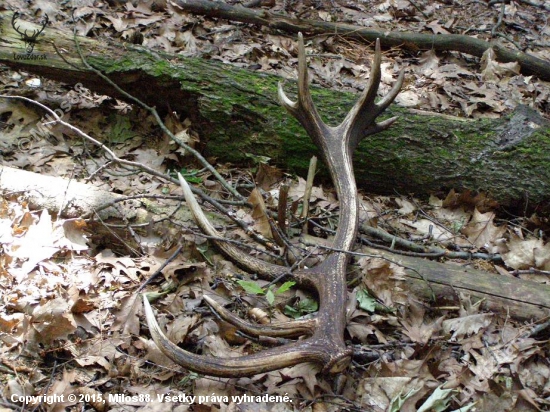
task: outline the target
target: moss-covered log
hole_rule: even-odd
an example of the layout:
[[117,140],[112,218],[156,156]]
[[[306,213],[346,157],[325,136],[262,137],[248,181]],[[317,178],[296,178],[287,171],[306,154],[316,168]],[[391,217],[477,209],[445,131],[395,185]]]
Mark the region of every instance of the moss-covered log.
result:
[[[358,184],[371,192],[424,194],[452,188],[485,191],[504,205],[528,201],[531,206],[550,199],[550,126],[546,120],[528,108],[520,108],[507,118],[470,120],[422,114],[394,106],[388,115],[400,115],[398,122],[389,130],[364,141],[356,152],[355,163]],[[199,132],[205,153],[225,161],[241,163],[249,158],[248,153],[270,157],[278,164],[292,171],[304,172],[315,149],[296,121],[288,116],[277,100],[277,77],[248,71],[216,62],[170,55],[131,45],[81,38],[81,47],[91,64],[105,73],[121,87],[161,111],[172,109],[190,118]],[[26,54],[22,38],[11,26],[11,14],[4,12],[0,26],[0,63],[66,83],[81,83],[95,91],[118,97],[118,93],[95,74],[85,69],[79,58],[70,30],[46,29],[37,41],[31,54]],[[335,125],[349,109],[357,96],[313,87],[312,94],[322,116]],[[33,30],[37,26],[20,21],[21,28]],[[61,59],[52,44],[64,55]]]

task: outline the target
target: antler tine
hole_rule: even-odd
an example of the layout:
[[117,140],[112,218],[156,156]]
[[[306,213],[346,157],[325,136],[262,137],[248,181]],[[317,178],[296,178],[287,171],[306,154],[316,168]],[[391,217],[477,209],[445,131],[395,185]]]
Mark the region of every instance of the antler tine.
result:
[[[377,116],[387,108],[391,104],[398,94],[400,90],[404,80],[404,70],[401,70],[398,77],[397,81],[387,95],[382,98],[379,102],[374,105],[375,112]],[[385,120],[378,123],[374,122],[363,131],[362,135],[359,135],[359,139],[353,143],[357,144],[361,139],[365,137],[379,132],[387,129],[398,119],[398,115],[393,117]]]
[[390,91],[389,91],[387,95],[382,98],[376,105],[377,111],[377,115],[383,111],[392,103],[399,93],[403,83],[405,74],[404,69],[400,70],[397,80]]
[[162,352],[176,363],[190,370],[208,375],[222,377],[239,377],[248,376],[296,365],[305,362],[318,362],[325,365],[333,365],[338,362],[340,353],[333,354],[325,345],[316,345],[308,340],[301,341],[285,345],[283,350],[279,347],[264,350],[255,354],[234,358],[210,358],[189,352],[179,347],[170,341],[160,329],[150,304],[145,294],[143,300],[145,316],[154,342]]
[[278,94],[281,105],[286,108],[288,112],[298,120],[314,141],[317,141],[319,134],[324,132],[328,129],[327,125],[323,122],[313,102],[310,91],[309,84],[307,62],[303,36],[301,32],[298,35],[298,98],[297,102],[292,101],[285,93],[281,81],[278,85]]
[[398,94],[402,85],[404,78],[404,70],[401,71],[396,82],[388,94],[377,103],[375,101],[381,78],[381,55],[380,40],[377,38],[375,48],[375,56],[373,60],[371,73],[368,84],[360,98],[345,118],[340,127],[346,129],[349,136],[350,148],[353,151],[362,139],[367,136],[381,131],[387,129],[397,118],[397,117],[378,123],[375,120],[393,101]]
[[202,297],[215,313],[222,319],[236,327],[240,331],[251,336],[284,337],[288,338],[306,335],[312,335],[317,324],[316,319],[297,320],[289,322],[280,322],[263,325],[256,325],[245,321],[233,314],[207,295]]
[[378,92],[381,79],[381,52],[380,39],[377,38],[375,44],[375,54],[372,63],[372,69],[369,78],[369,80],[364,92],[360,98],[356,103],[354,108],[349,112],[348,116],[352,116],[357,117],[360,113],[364,112],[364,107],[368,107],[368,105],[373,104]]
[[364,129],[373,123],[378,113],[375,109],[376,106],[374,102],[377,94],[381,78],[381,57],[380,42],[377,38],[375,48],[375,55],[372,64],[372,69],[370,74],[369,81],[361,96],[347,115],[339,127],[345,130],[344,137],[349,139],[352,142],[358,142]]
[[[269,278],[274,279],[290,271],[286,267],[266,262],[246,254],[241,250],[226,242],[213,240],[218,248],[237,263],[249,271],[254,272]],[[205,215],[192,192],[187,182],[179,172],[178,177],[187,204],[192,213],[196,223],[203,232],[207,235],[216,238],[222,238],[222,236],[213,226]]]

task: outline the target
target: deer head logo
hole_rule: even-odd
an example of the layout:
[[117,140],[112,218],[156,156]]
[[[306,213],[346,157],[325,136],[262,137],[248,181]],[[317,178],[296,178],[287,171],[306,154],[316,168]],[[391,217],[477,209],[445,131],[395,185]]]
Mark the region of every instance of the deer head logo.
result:
[[38,37],[43,31],[47,25],[49,21],[47,14],[44,17],[41,23],[42,27],[37,30],[33,30],[31,34],[27,33],[26,29],[23,33],[20,29],[20,26],[15,24],[20,15],[20,12],[14,12],[12,19],[12,26],[16,32],[20,35],[25,44],[25,49],[28,54],[32,53]]

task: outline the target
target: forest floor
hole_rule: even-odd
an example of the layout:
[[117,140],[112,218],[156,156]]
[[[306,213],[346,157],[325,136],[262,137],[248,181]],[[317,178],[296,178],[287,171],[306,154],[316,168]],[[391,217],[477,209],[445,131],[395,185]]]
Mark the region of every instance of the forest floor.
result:
[[[403,265],[372,254],[372,246],[394,247],[371,237],[369,248],[358,243],[350,269],[346,340],[357,352],[343,382],[321,375],[318,366],[307,363],[247,378],[221,379],[198,375],[175,365],[159,351],[149,334],[138,289],[182,245],[183,249],[145,290],[157,294],[154,306],[170,340],[197,353],[229,358],[262,350],[264,344],[242,335],[212,315],[202,298],[206,293],[242,317],[262,323],[308,316],[318,308],[315,298],[288,282],[272,286],[230,263],[202,236],[192,221],[174,217],[181,205],[179,188],[143,171],[109,167],[107,153],[53,125],[47,138],[27,144],[43,114],[35,106],[0,98],[0,145],[3,165],[81,182],[130,198],[145,194],[157,197],[160,213],[141,217],[148,223],[103,222],[104,231],[94,232],[98,218],[63,218],[52,211],[34,209],[21,193],[3,193],[0,210],[0,410],[221,411],[550,411],[549,329],[546,318],[520,322],[511,314],[486,312],[468,296],[459,296],[460,305],[441,307],[407,293]],[[361,222],[420,245],[478,254],[476,259],[442,259],[438,261],[548,285],[550,281],[550,216],[506,210],[481,194],[452,192],[444,198],[419,199],[398,192],[393,197],[361,192]],[[191,15],[164,1],[80,1],[72,14],[72,2],[5,0],[4,8],[21,11],[20,19],[38,22],[47,14],[50,24],[88,36],[123,42],[138,41],[151,49],[210,59],[295,80],[297,56],[295,36],[268,28]],[[255,7],[308,19],[345,22],[390,31],[408,31],[438,35],[456,33],[498,40],[550,62],[550,28],[547,23],[548,2],[467,3],[393,0],[366,2],[327,0],[298,2],[276,0]],[[519,74],[518,65],[497,63],[489,53],[482,60],[460,53],[392,49],[384,52],[380,93],[385,94],[402,68],[407,80],[395,104],[460,117],[500,117],[524,103],[550,119],[550,83]],[[119,155],[172,175],[177,171],[219,200],[231,200],[221,185],[162,132],[150,114],[125,102],[72,85],[61,84],[0,66],[0,93],[29,97],[53,108],[70,106],[62,119],[95,138]],[[220,164],[211,159],[216,169],[256,207],[230,205],[231,213],[266,238],[273,235],[261,203],[276,213],[281,185],[289,185],[288,234],[302,254],[322,259],[324,250],[303,243],[304,238],[330,240],[339,214],[334,189],[314,184],[306,222],[301,216],[307,176],[295,176],[268,164],[267,159],[251,159],[251,166]],[[311,81],[328,88],[361,92],[370,73],[372,46],[329,34],[306,39]],[[224,235],[267,261],[265,246],[253,243],[239,226],[217,222]],[[163,120],[170,130],[191,142],[202,138],[191,122],[175,113]],[[51,404],[35,397],[22,402],[24,396],[62,395]]]

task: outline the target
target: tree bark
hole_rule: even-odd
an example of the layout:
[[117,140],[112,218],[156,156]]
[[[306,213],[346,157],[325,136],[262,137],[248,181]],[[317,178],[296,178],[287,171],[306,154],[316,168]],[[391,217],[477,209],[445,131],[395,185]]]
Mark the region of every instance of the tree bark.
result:
[[[104,221],[114,218],[121,221],[123,217],[129,220],[134,220],[137,215],[138,201],[129,201],[117,203],[118,200],[124,198],[124,196],[101,189],[94,186],[76,181],[68,181],[63,178],[44,175],[0,165],[0,191],[11,196],[18,194],[23,194],[31,209],[36,210],[45,209],[66,219],[86,217],[99,218]],[[108,204],[113,204],[109,207],[102,208]]]
[[[503,205],[524,205],[535,206],[550,199],[550,126],[547,120],[526,107],[520,107],[508,118],[468,120],[404,109],[393,105],[387,116],[399,115],[400,119],[391,129],[363,141],[356,152],[354,164],[358,184],[370,192],[391,194],[397,192],[421,195],[450,189],[484,191]],[[119,86],[160,111],[173,110],[190,119],[200,136],[205,154],[226,161],[241,163],[249,158],[248,154],[268,157],[285,169],[306,174],[309,158],[317,151],[296,121],[288,116],[277,100],[278,77],[244,70],[214,62],[171,55],[136,46],[80,38],[81,46],[90,64],[106,73]],[[69,84],[80,82],[94,91],[120,98],[120,94],[110,85],[82,66],[71,32],[47,28],[36,43],[32,54],[25,54],[23,41],[10,25],[11,14],[3,12],[1,16],[0,63]],[[330,124],[338,124],[357,97],[349,93],[313,88],[312,94],[322,116]],[[63,60],[53,47],[54,43],[63,54]],[[28,23],[24,28],[32,30],[35,26]]]
[[406,277],[405,287],[415,296],[423,298],[434,303],[435,306],[460,305],[460,294],[468,296],[474,301],[482,301],[481,308],[486,311],[494,312],[520,320],[545,319],[550,313],[550,286],[513,277],[508,277],[473,269],[468,266],[437,262],[419,258],[394,254],[376,249],[367,248],[367,253],[380,256],[405,267]]

